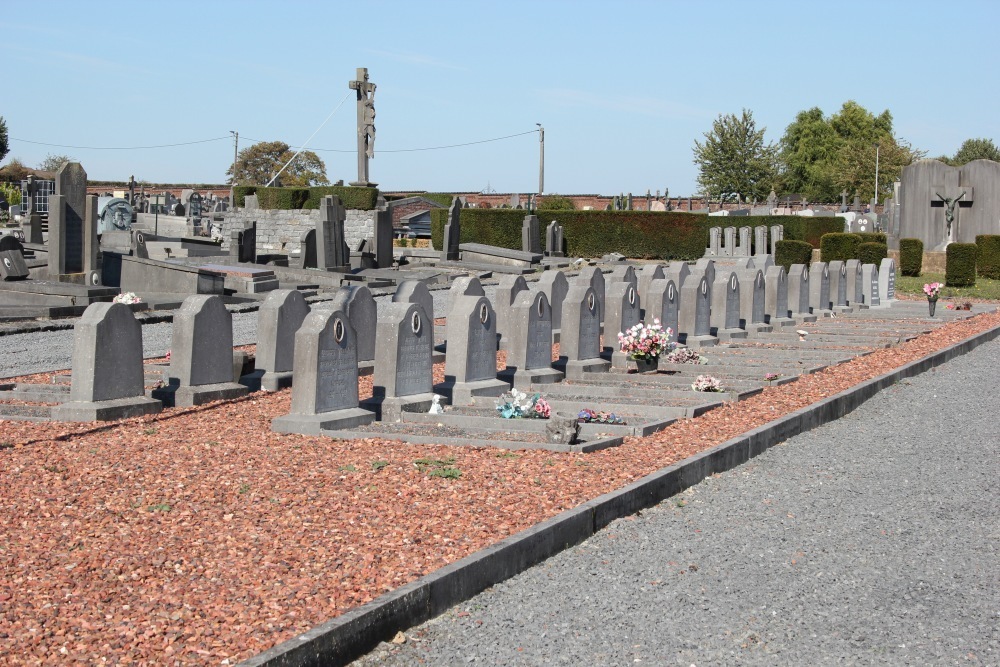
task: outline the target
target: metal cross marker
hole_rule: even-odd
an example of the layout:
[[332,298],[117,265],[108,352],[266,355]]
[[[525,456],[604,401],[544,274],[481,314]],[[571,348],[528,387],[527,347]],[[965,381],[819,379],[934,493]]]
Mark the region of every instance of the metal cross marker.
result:
[[364,187],[374,187],[378,184],[369,181],[369,171],[368,160],[374,157],[375,128],[374,123],[375,115],[374,104],[375,84],[369,82],[367,68],[357,68],[356,73],[357,79],[349,82],[349,88],[356,91],[357,97],[358,180],[349,185]]

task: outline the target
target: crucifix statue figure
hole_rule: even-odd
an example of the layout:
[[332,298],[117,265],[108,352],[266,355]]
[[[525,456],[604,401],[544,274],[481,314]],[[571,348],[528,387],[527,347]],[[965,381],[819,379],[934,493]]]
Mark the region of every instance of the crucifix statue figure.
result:
[[373,187],[377,184],[369,182],[369,171],[368,160],[374,157],[375,128],[374,123],[375,115],[374,104],[375,84],[369,82],[367,68],[357,68],[356,75],[356,80],[349,82],[349,88],[356,91],[357,106],[358,170],[358,181],[350,183],[352,186]]
[[949,238],[951,235],[951,229],[954,218],[954,211],[960,199],[965,196],[966,192],[962,191],[957,197],[946,197],[936,192],[936,196],[943,202],[945,210],[945,219],[947,226],[947,231]]

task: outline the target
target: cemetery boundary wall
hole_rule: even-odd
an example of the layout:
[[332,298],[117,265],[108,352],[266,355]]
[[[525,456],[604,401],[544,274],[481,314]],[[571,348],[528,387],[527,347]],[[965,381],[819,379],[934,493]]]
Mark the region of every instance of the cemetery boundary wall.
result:
[[[225,213],[223,224],[223,239],[222,248],[228,250],[231,240],[231,231],[241,231],[249,224],[256,221],[257,225],[256,249],[259,254],[286,254],[299,250],[301,246],[301,238],[305,232],[315,229],[321,218],[321,212],[317,210],[240,209],[235,211],[230,210]],[[355,249],[361,241],[372,236],[374,231],[375,210],[347,209],[344,226],[345,238],[349,248]]]
[[845,416],[880,391],[905,378],[915,376],[966,353],[984,343],[1000,337],[1000,327],[995,327],[750,431],[681,462],[651,474],[623,488],[587,502],[436,571],[239,664],[248,667],[298,667],[347,664],[397,633],[437,616],[457,604],[585,540],[615,520],[650,507],[698,483],[711,475],[732,469],[789,438]]

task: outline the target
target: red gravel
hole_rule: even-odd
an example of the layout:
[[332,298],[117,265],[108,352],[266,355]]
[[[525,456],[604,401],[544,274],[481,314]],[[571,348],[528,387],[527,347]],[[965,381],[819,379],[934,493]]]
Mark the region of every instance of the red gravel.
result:
[[[7,664],[230,664],[253,655],[341,613],[538,522],[762,424],[998,324],[1000,314],[989,314],[950,324],[910,342],[802,378],[692,420],[682,420],[651,437],[626,439],[624,446],[587,455],[410,445],[375,438],[348,442],[271,433],[269,421],[289,409],[290,390],[104,425],[0,421],[0,662]],[[462,471],[458,480],[432,476],[435,465],[414,465],[418,459],[438,459]],[[370,393],[370,377],[360,383]]]

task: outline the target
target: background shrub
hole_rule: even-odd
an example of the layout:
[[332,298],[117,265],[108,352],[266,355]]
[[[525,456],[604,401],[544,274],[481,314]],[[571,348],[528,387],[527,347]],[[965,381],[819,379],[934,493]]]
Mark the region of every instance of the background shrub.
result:
[[862,238],[862,242],[871,242],[887,244],[887,236],[885,233],[877,232],[857,232],[856,234]]
[[900,271],[903,276],[919,277],[922,271],[922,258],[924,246],[922,240],[911,238],[904,238],[899,241],[900,249]]
[[977,235],[975,241],[977,248],[977,276],[989,279],[1000,279],[1000,235]]
[[839,232],[824,234],[821,238],[820,246],[821,250],[821,261],[825,262],[836,261],[845,261],[858,258],[857,253],[858,246],[862,243],[862,239],[860,235],[852,233],[844,233]]
[[812,256],[813,246],[806,241],[790,240],[777,241],[774,261],[776,265],[782,265],[788,273],[792,264],[802,264],[808,267],[811,262]]
[[241,207],[245,206],[245,196],[257,193],[260,209],[298,210],[305,209],[317,209],[323,196],[336,194],[340,199],[343,206],[348,209],[373,210],[377,204],[378,190],[374,188],[367,188],[343,186],[318,186],[307,188],[247,186],[235,186],[234,191],[234,206]]
[[888,256],[888,249],[886,243],[869,242],[865,242],[858,245],[858,258],[862,265],[867,264],[873,264],[878,268],[882,260]]
[[976,244],[951,243],[946,248],[946,277],[945,282],[946,286],[963,287],[976,285],[976,264],[977,248]]

